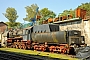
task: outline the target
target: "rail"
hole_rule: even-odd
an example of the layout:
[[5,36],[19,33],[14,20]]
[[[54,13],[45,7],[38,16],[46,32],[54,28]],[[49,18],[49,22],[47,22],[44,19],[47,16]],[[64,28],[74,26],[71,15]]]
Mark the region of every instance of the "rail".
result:
[[43,58],[39,58],[34,56],[27,55],[19,54],[12,53],[3,51],[0,51],[0,59],[5,60],[45,60]]

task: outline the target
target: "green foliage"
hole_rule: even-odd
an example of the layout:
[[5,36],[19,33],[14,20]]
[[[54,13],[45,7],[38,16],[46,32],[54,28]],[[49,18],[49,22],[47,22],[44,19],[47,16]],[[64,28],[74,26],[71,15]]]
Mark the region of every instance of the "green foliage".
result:
[[[90,16],[90,2],[88,3],[83,3],[75,9],[79,8],[83,9],[87,11],[86,15],[89,16]],[[69,9],[71,10],[64,10],[63,13],[59,13],[58,17],[59,16],[67,16],[68,14],[72,14],[73,17],[75,17],[75,10]]]
[[17,12],[15,9],[16,8],[9,7],[6,9],[6,13],[3,13],[3,15],[10,21],[8,22],[13,22],[11,23],[15,22],[18,17]]
[[40,10],[40,12],[42,16],[42,18],[40,19],[46,20],[48,18],[55,18],[56,15],[53,11],[49,10],[47,9],[49,8],[44,8]]
[[6,13],[3,13],[3,15],[10,21],[5,23],[8,25],[8,28],[14,28],[19,26],[21,24],[18,22],[16,22],[17,17],[18,19],[17,10],[16,12],[15,8],[9,7],[6,9]]
[[10,22],[6,22],[6,23],[8,26],[8,28],[21,28],[21,23],[19,22],[13,22],[15,23]]
[[27,14],[26,13],[26,18],[23,18],[23,20],[31,22],[29,21],[32,21],[31,18],[34,18],[36,13],[37,13],[36,10],[38,8],[37,4],[32,4],[31,6],[27,6],[25,7]]
[[76,8],[80,8],[83,9],[87,11],[87,16],[90,16],[90,2],[88,3],[83,3],[79,6]]
[[74,18],[75,16],[75,10],[69,9],[71,10],[64,10],[63,13],[59,13],[58,17],[59,16],[68,16],[66,15],[71,14]]

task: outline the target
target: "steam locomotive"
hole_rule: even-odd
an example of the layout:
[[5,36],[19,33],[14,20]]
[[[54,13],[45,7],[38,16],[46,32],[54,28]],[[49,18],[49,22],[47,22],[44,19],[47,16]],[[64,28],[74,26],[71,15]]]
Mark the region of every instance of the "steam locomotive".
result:
[[40,25],[34,26],[30,28],[26,29],[24,29],[23,36],[23,40],[31,40],[35,42],[42,43],[48,42],[46,43],[51,44],[66,44],[64,43],[70,44],[68,45],[75,44],[80,45],[84,43],[84,38],[85,37],[81,36],[81,31],[74,30],[66,31],[60,31],[59,25],[51,24],[43,24],[45,25]]
[[[7,47],[13,47],[18,48],[22,49],[20,48],[25,49],[31,49],[43,51],[47,51],[47,50],[51,52],[54,52],[67,53],[68,49],[70,52],[71,47],[70,46],[75,44],[79,46],[83,44],[84,44],[84,38],[85,37],[81,36],[81,32],[76,30],[62,31],[60,31],[59,25],[53,24],[45,24],[41,25],[34,26],[27,28],[23,29],[23,31],[22,38],[14,38],[16,37],[12,38],[8,37],[7,43]],[[8,35],[10,35],[9,33]],[[13,37],[13,34],[12,35]]]

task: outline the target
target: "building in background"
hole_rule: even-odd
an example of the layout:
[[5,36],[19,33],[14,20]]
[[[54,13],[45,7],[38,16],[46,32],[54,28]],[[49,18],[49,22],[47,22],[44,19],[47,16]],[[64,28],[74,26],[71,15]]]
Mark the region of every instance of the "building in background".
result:
[[8,25],[6,23],[2,22],[0,22],[0,33],[2,33],[6,30],[7,30]]
[[3,43],[8,39],[4,36],[5,34],[3,33],[7,30],[8,26],[6,23],[2,22],[0,22],[0,42],[1,46],[5,45]]
[[72,18],[74,19],[70,19],[62,21],[54,22],[54,24],[59,24],[60,26],[60,30],[63,31],[76,30],[77,30],[81,31],[81,35],[84,36],[85,40],[85,43],[88,45],[90,45],[90,36],[89,38],[90,34],[90,19],[82,20],[84,19],[78,18]]

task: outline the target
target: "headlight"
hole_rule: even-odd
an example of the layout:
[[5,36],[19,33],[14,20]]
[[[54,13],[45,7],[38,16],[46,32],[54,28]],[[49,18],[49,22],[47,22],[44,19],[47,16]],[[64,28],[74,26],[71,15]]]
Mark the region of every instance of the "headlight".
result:
[[86,43],[83,41],[81,41],[81,43]]
[[74,43],[74,41],[70,42],[73,43]]

